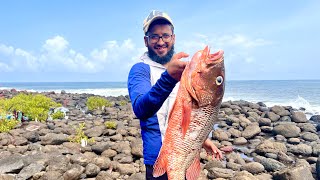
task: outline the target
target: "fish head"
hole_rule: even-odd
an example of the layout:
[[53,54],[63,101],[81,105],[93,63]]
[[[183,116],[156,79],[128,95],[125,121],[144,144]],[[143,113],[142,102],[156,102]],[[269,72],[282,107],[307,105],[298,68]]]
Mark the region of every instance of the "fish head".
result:
[[201,50],[195,53],[185,70],[181,80],[185,85],[188,92],[192,98],[196,102],[195,104],[200,107],[208,105],[212,105],[215,106],[220,104],[222,100],[224,94],[225,84],[225,74],[223,50],[220,50],[210,55],[210,50],[207,45],[204,50]]

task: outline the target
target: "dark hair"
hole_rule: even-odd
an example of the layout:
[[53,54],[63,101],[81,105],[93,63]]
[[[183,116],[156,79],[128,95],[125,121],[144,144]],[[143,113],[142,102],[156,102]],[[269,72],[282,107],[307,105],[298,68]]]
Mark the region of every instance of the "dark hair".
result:
[[147,32],[144,34],[146,35],[150,32],[148,31],[154,27],[152,26],[159,25],[169,25],[171,27],[173,35],[174,33],[174,28],[172,24],[168,21],[164,19],[158,19],[154,21],[150,24],[150,25]]

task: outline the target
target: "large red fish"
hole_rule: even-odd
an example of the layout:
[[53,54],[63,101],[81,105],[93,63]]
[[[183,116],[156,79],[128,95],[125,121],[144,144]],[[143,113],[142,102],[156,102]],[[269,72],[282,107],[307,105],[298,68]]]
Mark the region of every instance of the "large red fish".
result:
[[218,117],[217,117],[224,93],[224,81],[225,77],[223,51],[221,50],[211,55],[208,46],[203,50],[201,50],[196,53],[186,67],[182,75],[177,96],[169,117],[168,125],[161,150],[154,166],[153,177],[159,177],[167,171],[168,179],[173,180],[185,180],[186,177],[189,180],[193,180],[198,178],[200,173],[200,152],[203,144],[212,130],[214,122],[218,121]]

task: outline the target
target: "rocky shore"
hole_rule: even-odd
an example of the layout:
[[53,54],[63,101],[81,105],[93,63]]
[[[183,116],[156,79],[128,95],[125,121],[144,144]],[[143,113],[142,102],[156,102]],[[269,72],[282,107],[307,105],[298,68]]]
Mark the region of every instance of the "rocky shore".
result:
[[[43,94],[68,108],[67,118],[61,120],[55,119],[44,122],[24,122],[14,129],[7,133],[0,133],[0,180],[21,180],[25,179],[34,180],[58,180],[95,179],[99,180],[118,179],[128,179],[135,180],[144,179],[145,168],[143,164],[142,145],[139,122],[132,112],[130,101],[127,96],[111,97],[106,97],[114,105],[102,110],[88,111],[85,104],[88,97],[93,96],[92,94],[72,94],[62,91],[61,93],[47,92]],[[213,160],[207,156],[204,149],[201,154],[201,164],[202,169],[200,179],[266,180],[270,179],[289,180],[306,180],[317,179],[317,174],[320,174],[320,142],[318,133],[319,129],[320,115],[313,115],[309,120],[302,109],[298,110],[288,106],[278,106],[268,107],[263,103],[252,103],[243,100],[223,102],[219,115],[219,120],[213,128],[211,136],[217,146],[221,148],[227,146],[233,147],[233,152],[224,155],[224,159],[220,161]],[[94,138],[95,141],[83,146],[77,143],[73,143],[68,140],[76,134],[75,127],[80,123],[85,123],[84,133],[90,138]],[[5,98],[9,98],[19,93],[13,90],[1,90],[0,95]],[[116,129],[109,129],[103,124],[107,121],[116,121]],[[32,126],[39,129],[31,129]]]

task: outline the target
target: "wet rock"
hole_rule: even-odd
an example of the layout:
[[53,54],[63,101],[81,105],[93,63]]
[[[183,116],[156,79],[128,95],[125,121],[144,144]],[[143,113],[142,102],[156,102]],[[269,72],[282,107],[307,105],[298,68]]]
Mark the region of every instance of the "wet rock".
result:
[[221,141],[225,141],[229,139],[229,137],[228,133],[223,130],[219,129],[218,129],[214,131],[213,134],[213,139],[215,139]]
[[271,153],[275,153],[282,152],[286,153],[287,152],[287,148],[286,148],[285,144],[284,144],[280,142],[273,142],[269,140],[266,140],[264,141],[260,144],[257,146],[255,151],[260,154]]
[[39,180],[66,180],[60,172],[56,171],[46,171],[41,177]]
[[113,178],[111,174],[111,173],[104,171],[100,171],[98,175],[96,176],[96,180],[113,180]]
[[40,138],[41,140],[41,144],[46,145],[59,145],[63,143],[68,141],[67,136],[63,134],[48,133],[48,134],[44,135],[46,136]]
[[303,112],[299,111],[294,111],[290,114],[292,114],[292,121],[295,122],[300,123],[304,123],[308,121],[308,119],[307,119],[305,114]]
[[310,123],[299,123],[298,125],[301,129],[303,132],[309,132],[316,133],[317,131],[316,126]]
[[142,158],[143,156],[143,152],[142,141],[139,137],[139,139],[135,139],[135,140],[131,142],[131,151],[132,155],[138,157],[138,158]]
[[271,120],[268,118],[261,118],[258,120],[259,126],[270,126],[271,124]]
[[318,156],[320,155],[320,144],[316,144],[312,146],[312,151],[313,155]]
[[307,141],[313,142],[314,141],[318,141],[319,140],[319,136],[316,134],[308,132],[304,133],[301,137],[303,139]]
[[100,171],[100,167],[99,167],[96,165],[92,163],[90,163],[86,166],[85,171],[85,175],[86,173],[87,177],[93,177],[97,176],[97,175]]
[[241,136],[241,131],[238,130],[233,128],[229,128],[231,129],[228,129],[228,131],[231,135],[231,137],[233,137],[237,138]]
[[235,172],[233,170],[221,168],[212,168],[208,170],[208,177],[213,179],[214,178],[224,178],[228,179],[229,178],[233,178],[235,174]]
[[243,132],[242,131],[242,136],[247,139],[253,138],[255,136],[261,132],[261,130],[259,126],[255,124],[250,124],[252,125],[247,126]]
[[304,166],[300,166],[289,169],[285,169],[275,173],[274,175],[274,179],[277,180],[284,180],[288,179],[293,180],[310,180],[314,179],[311,172],[309,168]]
[[133,164],[119,164],[117,168],[119,169],[120,174],[125,175],[130,175],[136,173],[136,172],[135,168]]
[[0,159],[0,174],[2,174],[16,172],[24,167],[24,164],[22,159],[21,156],[17,155],[13,155],[8,157]]
[[287,164],[290,164],[294,162],[294,159],[286,154],[287,153],[282,152],[278,152],[277,156],[278,156],[279,161]]
[[315,115],[311,116],[310,120],[315,122],[320,123],[320,115]]
[[93,158],[93,163],[97,165],[101,170],[106,170],[110,168],[111,166],[112,168],[112,163],[110,159],[106,157],[101,156],[103,157],[98,157],[94,159]]
[[94,137],[98,137],[102,135],[104,131],[105,127],[103,126],[93,126],[95,127],[86,130],[85,133],[89,138]]
[[92,151],[98,154],[100,154],[109,148],[110,146],[108,142],[97,142],[96,144],[91,147]]
[[111,149],[108,149],[104,151],[101,155],[105,157],[112,158],[117,155],[117,152],[115,150]]
[[45,169],[45,166],[42,164],[37,163],[33,163],[23,168],[19,173],[17,177],[19,178],[17,179],[28,179],[34,175],[35,174],[40,172]]
[[130,180],[144,180],[145,178],[145,174],[141,173],[137,173],[132,175],[127,179]]
[[249,163],[248,163],[244,165],[243,165],[241,169],[244,170],[245,170],[253,174],[258,174],[264,171],[265,169],[263,165],[257,162],[251,162]]
[[242,165],[232,162],[227,162],[226,165],[226,167],[235,171],[240,171],[240,169],[242,166]]
[[243,137],[238,137],[240,138],[236,138],[233,142],[234,145],[243,145],[247,143],[247,140]]
[[293,124],[287,123],[289,124],[284,123],[286,124],[280,124],[276,126],[275,126],[273,130],[275,134],[279,134],[282,135],[287,138],[296,137],[298,137],[299,136],[301,131],[300,128]]
[[240,172],[236,172],[234,177],[231,179],[238,180],[256,180],[256,178],[250,173],[246,171],[242,171]]
[[80,179],[81,174],[85,171],[85,168],[79,165],[75,166],[71,169],[67,170],[63,175],[64,180],[76,180]]
[[26,132],[24,135],[25,138],[29,141],[34,143],[35,142],[39,141],[40,139],[39,133],[35,131],[31,132]]
[[278,105],[271,107],[271,111],[272,111],[277,114],[281,116],[286,116],[290,115],[290,112],[283,107],[281,106],[276,106]]
[[288,143],[293,144],[299,144],[300,143],[300,139],[298,138],[289,138],[288,141]]
[[72,155],[70,158],[70,162],[76,164],[78,164],[85,167],[89,162],[90,161],[85,155],[81,154],[75,154],[76,155]]
[[304,144],[293,145],[287,144],[288,153],[289,152],[291,152],[295,154],[300,154],[306,156],[310,155],[311,153],[312,155],[312,147],[308,145]]
[[0,180],[14,180],[18,179],[15,174],[0,174]]
[[275,122],[279,120],[280,119],[280,115],[276,114],[273,112],[267,112],[266,114],[269,119],[273,122]]
[[261,163],[267,171],[277,171],[282,169],[286,167],[284,164],[276,160],[270,158],[266,158],[261,156],[257,156],[253,159],[257,162]]

